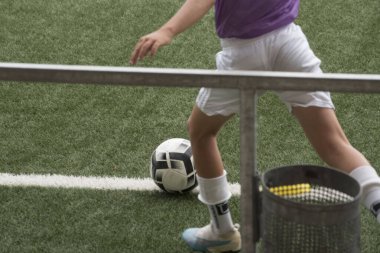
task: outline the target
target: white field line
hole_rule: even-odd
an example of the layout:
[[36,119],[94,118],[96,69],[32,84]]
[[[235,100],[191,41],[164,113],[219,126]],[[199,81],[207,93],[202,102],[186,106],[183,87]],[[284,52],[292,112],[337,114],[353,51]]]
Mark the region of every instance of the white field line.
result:
[[[50,174],[46,175],[38,174],[20,174],[0,173],[0,185],[4,186],[19,187],[26,187],[28,186],[54,188],[78,188],[104,190],[119,190],[142,191],[160,191],[159,187],[155,185],[152,179],[148,178],[138,178],[116,177],[95,177],[73,176],[60,175]],[[240,196],[240,185],[237,183],[233,183],[229,185],[231,191],[234,196]],[[193,192],[197,193],[199,188],[195,188]]]

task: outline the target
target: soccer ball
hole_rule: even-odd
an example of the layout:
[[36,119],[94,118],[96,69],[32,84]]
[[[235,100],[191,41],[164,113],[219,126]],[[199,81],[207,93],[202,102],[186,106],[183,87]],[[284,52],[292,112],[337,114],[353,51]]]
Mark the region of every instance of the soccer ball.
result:
[[190,141],[179,138],[172,138],[163,142],[156,148],[151,157],[150,170],[150,174],[157,186],[158,186],[163,190],[170,193],[182,193],[187,192],[193,189],[197,186],[196,173],[194,166]]

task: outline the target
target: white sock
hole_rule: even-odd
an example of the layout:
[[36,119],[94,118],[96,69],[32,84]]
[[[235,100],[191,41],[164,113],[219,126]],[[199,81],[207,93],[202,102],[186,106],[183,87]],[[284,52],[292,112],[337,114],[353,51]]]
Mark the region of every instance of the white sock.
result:
[[228,205],[228,201],[226,201],[219,204],[213,205],[208,205],[208,207],[213,226],[214,226],[215,230],[218,234],[224,234],[234,230],[234,227],[230,211]]
[[201,202],[207,205],[210,213],[212,224],[216,232],[221,234],[229,232],[234,230],[234,227],[228,205],[228,201],[232,195],[229,189],[225,170],[221,177],[206,179],[208,178],[203,178],[197,175],[198,184],[199,186],[199,193],[198,197]]
[[380,179],[376,171],[373,167],[369,166],[362,166],[353,170],[349,175],[357,180],[362,188],[362,202],[365,207],[372,211],[372,213],[376,216],[379,223],[380,223]]

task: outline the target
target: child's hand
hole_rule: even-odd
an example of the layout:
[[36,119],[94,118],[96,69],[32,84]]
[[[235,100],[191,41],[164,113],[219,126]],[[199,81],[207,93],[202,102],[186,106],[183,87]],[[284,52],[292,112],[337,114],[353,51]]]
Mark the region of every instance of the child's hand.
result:
[[163,46],[171,43],[173,36],[171,32],[167,30],[161,29],[154,32],[144,36],[140,38],[138,42],[135,47],[130,59],[130,64],[135,64],[140,60],[144,59],[144,57],[148,55],[153,56],[157,53],[158,49]]

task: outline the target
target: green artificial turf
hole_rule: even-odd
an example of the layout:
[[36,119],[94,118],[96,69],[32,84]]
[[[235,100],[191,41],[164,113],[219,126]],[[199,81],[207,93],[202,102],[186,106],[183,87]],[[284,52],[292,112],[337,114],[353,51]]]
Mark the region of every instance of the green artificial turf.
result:
[[[155,147],[165,139],[177,137],[187,138],[186,122],[195,100],[197,89],[131,87],[69,84],[0,82],[0,173],[55,174],[86,176],[149,177],[149,158]],[[179,237],[185,227],[205,225],[209,220],[208,210],[193,195],[171,196],[157,192],[105,191],[0,187],[0,252],[189,252]],[[68,64],[117,66],[129,66],[129,57],[139,37],[156,29],[175,13],[183,1],[113,0],[1,0],[0,5],[0,62]],[[361,1],[320,1],[302,0],[298,24],[302,27],[314,52],[322,61],[322,67],[325,72],[352,73],[380,73],[380,32],[379,0]],[[323,164],[305,139],[302,130],[272,92],[267,92],[258,101],[258,166],[261,173],[269,169],[290,164]],[[337,115],[351,143],[369,159],[375,168],[379,168],[380,139],[379,132],[380,100],[378,94],[354,94],[332,93]],[[213,22],[214,17],[211,11],[200,23],[176,38],[170,46],[162,48],[154,59],[149,58],[138,64],[139,67],[186,68],[215,69],[214,56],[220,49]],[[239,117],[234,117],[219,134],[219,146],[231,182],[239,182]],[[362,253],[377,253],[380,245],[380,227],[364,208],[362,214]],[[235,222],[239,222],[239,198],[232,198],[231,208]]]

